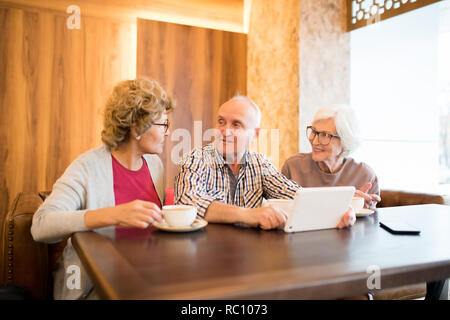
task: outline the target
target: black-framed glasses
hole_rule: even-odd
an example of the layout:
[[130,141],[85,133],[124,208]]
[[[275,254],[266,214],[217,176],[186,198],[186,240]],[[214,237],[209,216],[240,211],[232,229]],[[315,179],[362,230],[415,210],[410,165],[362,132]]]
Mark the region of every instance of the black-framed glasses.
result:
[[308,138],[311,142],[316,138],[314,137],[318,136],[318,141],[320,145],[327,145],[331,142],[332,138],[335,138],[340,139],[340,136],[331,134],[326,132],[320,132],[313,129],[312,126],[308,126],[306,130],[306,133]]
[[170,123],[168,119],[163,123],[153,123],[153,125],[164,126],[164,133],[167,133],[169,129]]

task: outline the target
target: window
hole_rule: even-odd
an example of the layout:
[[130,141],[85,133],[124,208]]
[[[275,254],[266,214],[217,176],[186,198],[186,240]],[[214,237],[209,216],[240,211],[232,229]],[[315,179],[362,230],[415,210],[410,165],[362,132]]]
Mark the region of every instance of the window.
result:
[[363,146],[352,156],[356,159],[367,163],[378,173],[381,189],[399,189],[423,192],[437,192],[450,195],[450,0],[446,0],[410,12],[351,32],[351,103],[359,115],[363,141]]

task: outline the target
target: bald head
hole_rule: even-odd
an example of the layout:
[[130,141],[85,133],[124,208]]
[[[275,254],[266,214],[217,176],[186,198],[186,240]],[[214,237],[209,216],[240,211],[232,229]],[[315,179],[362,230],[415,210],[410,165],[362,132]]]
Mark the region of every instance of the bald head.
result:
[[261,113],[260,109],[256,103],[251,99],[245,96],[236,95],[222,105],[219,109],[219,114],[222,109],[226,109],[226,112],[236,113],[238,115],[245,117],[244,121],[248,124],[249,128],[255,129],[260,127],[261,117]]
[[249,98],[241,96],[236,96],[221,105],[218,111],[217,123],[216,130],[217,128],[215,144],[220,153],[227,157],[230,155],[239,158],[248,147],[250,143],[256,140],[259,134],[260,117],[260,111],[257,105]]

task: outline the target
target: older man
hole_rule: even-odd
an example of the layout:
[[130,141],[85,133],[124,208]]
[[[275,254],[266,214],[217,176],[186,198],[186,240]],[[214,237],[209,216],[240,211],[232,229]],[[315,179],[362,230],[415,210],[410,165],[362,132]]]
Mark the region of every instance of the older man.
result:
[[[275,168],[262,154],[248,151],[248,147],[259,135],[261,113],[257,105],[249,97],[237,96],[226,102],[219,108],[216,127],[217,131],[214,142],[203,147],[196,148],[184,156],[179,168],[179,172],[175,180],[175,203],[181,204],[195,205],[198,211],[208,222],[223,223],[243,223],[247,225],[264,229],[272,229],[280,227],[286,222],[287,217],[285,212],[271,206],[261,207],[263,198],[293,199],[299,187],[296,183],[288,179]],[[353,210],[349,210],[343,216],[338,226],[342,228],[353,224],[356,220]]]

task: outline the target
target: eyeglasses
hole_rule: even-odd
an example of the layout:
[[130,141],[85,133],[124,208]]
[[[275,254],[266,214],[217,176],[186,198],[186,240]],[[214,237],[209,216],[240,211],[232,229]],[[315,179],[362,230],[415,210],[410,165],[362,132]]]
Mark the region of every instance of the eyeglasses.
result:
[[164,122],[166,123],[153,123],[153,125],[164,126],[164,133],[167,133],[170,125],[170,123],[168,119]]
[[316,138],[314,137],[318,136],[318,141],[320,145],[327,145],[331,142],[332,138],[336,138],[339,139],[341,138],[337,135],[330,134],[326,132],[320,132],[313,129],[312,126],[308,126],[306,130],[306,133],[308,138],[311,142]]

